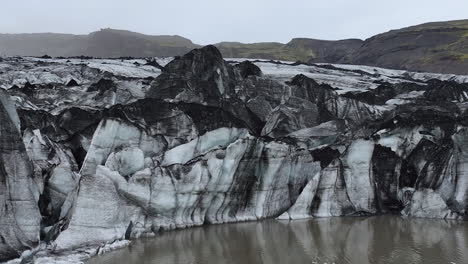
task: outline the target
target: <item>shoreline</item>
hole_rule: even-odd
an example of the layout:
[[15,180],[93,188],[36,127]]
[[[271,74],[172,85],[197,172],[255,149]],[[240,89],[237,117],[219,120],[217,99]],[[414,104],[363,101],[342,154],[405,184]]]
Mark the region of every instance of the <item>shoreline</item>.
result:
[[[98,246],[86,246],[67,251],[59,252],[53,252],[54,244],[46,245],[42,244],[35,248],[24,252],[21,257],[4,262],[0,264],[21,264],[25,263],[44,264],[85,264],[92,258],[103,255],[122,249],[126,248],[136,241],[141,240],[150,240],[158,237],[157,233],[151,236],[143,236],[129,240],[124,239],[115,241]],[[272,218],[268,218],[250,221],[227,222],[225,223],[196,225],[183,228],[181,227],[159,231],[161,233],[172,232],[198,228],[204,228],[212,226],[229,225],[233,225],[245,223],[259,223],[269,221],[275,221],[285,223],[318,220],[327,220],[335,218],[343,219],[347,218],[358,219],[367,219],[377,217],[387,217],[398,218],[405,221],[424,220],[431,220],[435,222],[468,222],[467,220],[438,218],[408,217],[399,214],[377,214],[379,215],[358,216],[343,216],[321,217],[314,217],[290,219],[282,219],[278,217]]]

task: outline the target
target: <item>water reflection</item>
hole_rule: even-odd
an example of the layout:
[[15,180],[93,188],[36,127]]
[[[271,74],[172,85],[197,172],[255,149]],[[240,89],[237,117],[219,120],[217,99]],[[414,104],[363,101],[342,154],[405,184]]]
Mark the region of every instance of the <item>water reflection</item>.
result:
[[136,241],[130,247],[93,259],[88,263],[97,264],[124,263],[133,264],[159,263],[166,264],[202,264],[209,263],[242,264],[309,263],[332,263],[339,264],[344,263],[371,264],[390,263],[422,263],[426,264],[455,263],[468,263],[468,223],[463,222],[421,219],[404,219],[394,216],[383,216],[367,218],[326,218],[303,221],[282,222],[273,220],[235,224],[209,226],[162,233],[160,236],[151,239]]

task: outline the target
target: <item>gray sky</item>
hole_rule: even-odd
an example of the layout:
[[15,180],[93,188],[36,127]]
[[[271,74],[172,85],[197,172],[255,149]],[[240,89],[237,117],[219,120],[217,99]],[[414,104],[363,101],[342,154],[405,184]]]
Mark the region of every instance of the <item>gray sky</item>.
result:
[[323,39],[366,38],[389,30],[431,21],[442,21],[468,18],[468,0],[317,0],[154,0],[3,0],[0,18],[0,33],[19,33],[50,32],[84,34],[107,27],[130,30],[153,35],[167,34],[184,36],[199,44],[216,43],[222,41],[257,42],[266,41],[288,42],[293,37],[305,37]]

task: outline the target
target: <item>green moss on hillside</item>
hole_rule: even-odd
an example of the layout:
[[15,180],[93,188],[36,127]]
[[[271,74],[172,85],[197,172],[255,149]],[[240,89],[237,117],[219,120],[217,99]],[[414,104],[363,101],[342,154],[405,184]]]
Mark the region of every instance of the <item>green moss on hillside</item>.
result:
[[459,55],[458,59],[463,61],[468,60],[468,52],[467,54],[463,54]]
[[270,43],[255,43],[251,44],[233,43],[221,43],[217,45],[225,57],[242,57],[247,58],[270,59],[278,60],[295,61],[301,60],[302,61],[306,61],[311,58],[315,57],[313,50],[304,48],[293,48],[287,47],[285,44],[272,42]]

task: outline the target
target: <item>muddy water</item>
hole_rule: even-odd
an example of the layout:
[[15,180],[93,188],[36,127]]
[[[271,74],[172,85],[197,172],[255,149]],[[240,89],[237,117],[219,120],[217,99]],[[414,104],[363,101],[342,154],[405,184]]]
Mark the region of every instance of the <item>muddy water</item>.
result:
[[394,216],[383,216],[366,218],[328,218],[299,221],[280,221],[272,220],[257,222],[208,226],[165,232],[154,238],[135,241],[130,247],[90,259],[89,264],[112,264],[116,263],[135,264],[155,263],[160,264],[257,264],[261,263],[270,264],[306,263],[329,264],[353,263],[360,264],[373,263],[371,264],[388,263],[457,264],[468,263],[468,222],[420,219],[405,219]]

